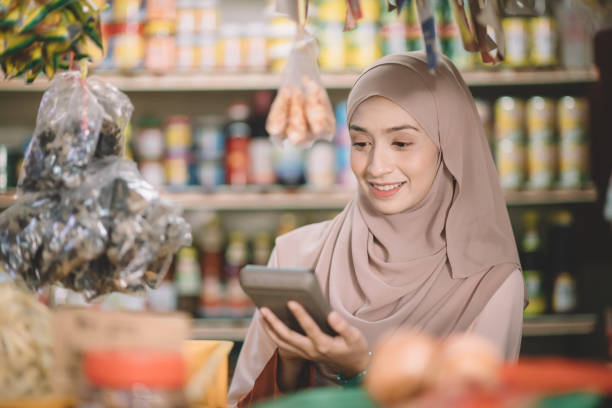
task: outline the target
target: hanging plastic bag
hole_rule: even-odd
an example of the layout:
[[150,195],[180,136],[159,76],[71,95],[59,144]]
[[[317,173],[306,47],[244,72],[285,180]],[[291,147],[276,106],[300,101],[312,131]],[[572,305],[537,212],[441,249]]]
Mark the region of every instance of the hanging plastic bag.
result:
[[114,291],[130,293],[144,290],[145,286],[154,287],[163,279],[174,253],[182,246],[191,243],[190,227],[173,206],[160,198],[156,190],[143,179],[133,162],[117,157],[108,157],[91,163],[83,174],[83,180],[77,189],[66,189],[26,195],[18,202],[0,215],[0,261],[4,268],[14,276],[22,278],[33,291],[55,283],[84,294],[88,300]]
[[129,120],[133,111],[133,106],[127,97],[115,87],[97,78],[84,79],[78,71],[70,71],[56,76],[48,90],[44,94],[39,108],[34,136],[27,150],[18,183],[18,192],[34,192],[60,188],[75,188],[82,182],[83,171],[92,160],[112,155],[122,155],[125,145],[123,131]]
[[295,146],[310,146],[315,140],[322,139],[332,141],[336,125],[334,113],[326,91],[322,84],[317,64],[318,50],[315,38],[304,30],[300,24],[297,37],[288,59],[283,75],[283,81],[278,93],[271,107],[266,124],[266,129],[276,143],[287,140]]

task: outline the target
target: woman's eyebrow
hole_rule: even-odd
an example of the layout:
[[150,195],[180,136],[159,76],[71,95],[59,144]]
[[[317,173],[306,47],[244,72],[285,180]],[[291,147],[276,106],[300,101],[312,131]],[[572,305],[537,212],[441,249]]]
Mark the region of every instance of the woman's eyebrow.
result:
[[361,127],[357,125],[350,125],[349,129],[352,130],[359,132],[366,133],[368,133],[366,129]]
[[413,130],[418,131],[420,130],[416,127],[412,125],[407,124],[405,125],[395,126],[384,130],[385,133],[390,133],[403,130]]

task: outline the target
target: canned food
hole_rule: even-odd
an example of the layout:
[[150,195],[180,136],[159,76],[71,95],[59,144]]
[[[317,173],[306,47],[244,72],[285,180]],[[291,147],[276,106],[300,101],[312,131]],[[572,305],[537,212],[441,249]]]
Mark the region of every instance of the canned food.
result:
[[226,159],[226,175],[227,183],[231,185],[238,185],[242,186],[247,184],[248,180],[249,164],[249,126],[241,122],[237,122],[229,125],[228,130],[227,150]]
[[147,20],[176,20],[176,4],[175,0],[146,0],[146,12]]
[[437,24],[442,25],[446,25],[454,22],[452,10],[451,5],[449,0],[435,0],[435,20]]
[[228,71],[236,71],[242,69],[244,64],[243,57],[242,32],[241,26],[238,24],[226,24],[221,27],[220,38],[220,53],[221,57],[220,60],[224,69]]
[[317,16],[319,21],[324,22],[329,22],[344,23],[345,18],[347,11],[347,4],[346,0],[331,0],[319,2],[318,7],[318,11]]
[[306,181],[311,187],[319,189],[325,189],[330,188],[334,185],[335,177],[335,149],[332,143],[324,141],[319,141],[313,145],[309,152],[307,163]]
[[522,102],[514,98],[505,96],[498,99],[495,108],[495,129],[497,142],[496,151],[496,161],[502,188],[510,190],[520,188],[524,180],[525,154],[524,147],[524,132],[523,128],[524,106]]
[[154,187],[159,188],[163,187],[165,180],[165,172],[164,165],[159,161],[150,161],[144,160],[139,162],[138,167],[141,174],[144,179]]
[[183,153],[184,154],[167,155],[164,161],[166,183],[170,186],[186,186],[189,182],[189,157],[187,153]]
[[196,38],[190,34],[180,34],[176,38],[177,51],[176,66],[178,70],[187,71],[193,70],[198,67],[198,64],[201,58],[200,55],[200,48],[196,42]]
[[253,139],[250,145],[249,152],[249,179],[252,184],[263,185],[270,185],[276,183],[276,176],[274,168],[274,153],[273,146],[268,137],[259,137]]
[[550,17],[535,17],[530,20],[531,44],[530,60],[531,64],[540,67],[557,65],[558,61],[557,54],[557,27],[554,19]]
[[554,104],[552,100],[537,96],[529,99],[527,103],[527,132],[528,138],[527,161],[527,186],[532,189],[548,189],[552,187],[555,176],[556,148],[554,141]]
[[145,66],[147,70],[153,72],[164,73],[173,69],[175,65],[176,51],[176,41],[174,35],[174,22],[166,20],[166,21],[158,20],[160,21],[151,21],[147,23],[145,32],[147,36],[147,40]]
[[139,130],[134,141],[134,146],[139,160],[158,160],[162,158],[164,151],[164,138],[161,126],[161,122],[159,119],[151,118],[147,118],[140,121],[139,126]]
[[250,23],[246,25],[245,34],[246,34],[245,45],[245,62],[246,68],[252,71],[265,71],[267,67],[267,56],[266,27],[261,23]]
[[457,68],[462,70],[471,67],[471,61],[472,61],[470,53],[464,49],[458,27],[453,23],[449,23],[444,25],[439,25],[439,40],[441,52],[452,60],[457,67]]
[[520,18],[513,18],[504,18],[502,21],[502,25],[504,33],[506,48],[505,61],[508,66],[519,67],[526,66],[528,62],[529,52],[529,39],[526,19]]
[[360,4],[362,15],[361,20],[360,18],[359,23],[376,23],[380,20],[381,10],[381,6],[379,0],[361,0]]
[[285,17],[278,16],[271,19],[268,28],[268,34],[267,49],[270,68],[273,72],[282,72],[286,62],[286,60],[292,48],[294,39],[297,31],[295,22]]
[[199,38],[199,67],[204,71],[212,71],[216,69],[219,65],[219,59],[217,43],[217,38],[212,35],[206,35]]
[[142,37],[143,25],[139,23],[122,23],[118,24],[113,24],[109,25],[109,47],[108,54],[112,60],[112,65],[116,68],[122,70],[134,70],[142,67],[144,60],[144,43]]
[[111,9],[112,20],[117,23],[126,22],[139,22],[142,20],[144,12],[143,8],[143,4],[141,0],[114,0]]
[[224,184],[225,180],[225,173],[223,164],[222,160],[208,160],[199,162],[197,166],[197,177],[198,183],[202,186],[207,189],[213,189]]
[[358,27],[348,33],[348,62],[350,67],[356,69],[361,70],[366,68],[380,58],[382,53],[378,31],[378,25],[373,23],[361,23]]
[[588,159],[586,138],[587,118],[587,105],[585,100],[567,96],[560,99],[557,106],[557,111],[559,127],[559,185],[563,188],[580,188],[585,180],[587,171]]
[[189,149],[191,145],[191,123],[188,116],[177,115],[175,116],[171,116],[167,118],[165,131],[166,147],[167,151],[171,153],[178,152],[183,152]]
[[196,12],[196,29],[201,33],[213,33],[218,30],[219,20],[218,0],[199,0],[196,4],[197,7]]
[[409,51],[409,47],[407,27],[404,23],[400,21],[390,22],[383,25],[381,30],[382,42],[382,51],[384,55],[386,55],[408,51]]
[[196,119],[196,123],[194,135],[194,142],[196,149],[196,154],[198,159],[201,160],[221,159],[225,153],[225,137],[222,126],[222,118],[215,116],[205,116]]
[[319,65],[322,70],[334,71],[338,71],[346,69],[346,52],[344,32],[344,25],[341,23],[322,23],[317,28],[320,48],[319,59]]
[[177,32],[180,36],[180,34],[191,34],[196,32],[196,3],[192,0],[177,0],[177,9],[176,14]]

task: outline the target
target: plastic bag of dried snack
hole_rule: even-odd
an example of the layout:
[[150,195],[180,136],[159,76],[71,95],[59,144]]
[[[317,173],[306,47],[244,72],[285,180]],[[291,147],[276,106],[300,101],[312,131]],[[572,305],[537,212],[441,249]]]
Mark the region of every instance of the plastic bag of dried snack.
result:
[[18,183],[19,192],[34,192],[64,187],[73,188],[80,184],[82,170],[88,165],[97,149],[98,138],[104,115],[104,111],[94,95],[86,86],[79,72],[71,71],[56,76],[50,87],[44,94],[39,108],[35,132],[26,152]]
[[132,104],[127,96],[111,84],[97,77],[91,77],[87,79],[87,86],[94,95],[99,104],[103,107],[105,113],[100,131],[95,157],[99,158],[112,155],[123,156],[125,147],[124,131],[129,122],[134,109]]
[[92,160],[113,155],[124,155],[125,142],[123,132],[131,117],[133,106],[128,97],[112,85],[98,78],[94,77],[83,80],[79,72],[73,71],[57,75],[50,88],[44,95],[40,105],[35,134],[28,148],[20,176],[18,188],[23,192],[31,192],[59,188],[76,188],[84,178],[82,172]]
[[75,189],[66,189],[27,195],[0,215],[0,261],[8,272],[23,279],[33,291],[49,284],[58,284],[84,294],[87,300],[115,291],[128,293],[143,290],[147,286],[154,288],[163,279],[174,253],[182,246],[191,243],[190,227],[175,207],[161,198],[156,190],[143,179],[132,161],[113,156],[92,162],[83,173],[83,182]]
[[266,129],[274,141],[279,142],[286,140],[297,146],[308,146],[318,139],[331,140],[334,136],[336,124],[333,110],[326,91],[321,82],[317,61],[318,55],[318,48],[315,38],[306,32],[301,25],[284,70],[282,85],[271,107],[266,123]]

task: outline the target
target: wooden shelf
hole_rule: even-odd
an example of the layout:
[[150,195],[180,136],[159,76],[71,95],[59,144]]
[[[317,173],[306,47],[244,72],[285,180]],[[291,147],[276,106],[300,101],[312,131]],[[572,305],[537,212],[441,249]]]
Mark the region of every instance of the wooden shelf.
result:
[[[263,73],[212,73],[208,74],[200,73],[170,74],[162,76],[146,74],[122,75],[118,74],[100,73],[99,75],[126,92],[173,91],[213,91],[238,90],[277,89],[281,83],[282,78],[281,74]],[[531,85],[540,84],[588,83],[597,80],[597,73],[593,68],[584,70],[558,70],[524,71],[501,70],[497,71],[469,71],[462,73],[469,86]],[[32,84],[26,85],[22,78],[0,81],[0,91],[41,91],[47,89],[50,82],[41,76]],[[350,89],[359,74],[353,72],[327,73],[322,74],[323,83],[329,89]]]
[[576,315],[548,315],[533,317],[525,317],[523,327],[523,336],[553,336],[576,335],[587,335],[593,333],[595,330],[597,319],[595,314],[578,314]]
[[[577,315],[546,315],[535,317],[525,317],[523,325],[523,337],[542,336],[588,335],[594,332],[596,324],[596,315],[592,314],[579,314]],[[209,319],[194,319],[191,332],[191,338],[201,340],[220,340],[243,341],[245,337],[251,320],[247,318],[237,319],[217,319],[219,318]]]
[[[354,192],[345,190],[315,191],[304,189],[289,191],[279,188],[266,192],[246,190],[233,190],[228,188],[212,193],[205,193],[191,189],[180,192],[165,192],[161,195],[186,210],[203,210],[214,211],[233,210],[237,211],[248,210],[338,210],[344,207],[354,196]],[[588,203],[596,201],[596,191],[593,187],[582,190],[530,191],[520,191],[506,192],[507,203],[512,206],[529,205],[564,204]],[[0,208],[6,208],[17,201],[14,192],[0,194]]]

